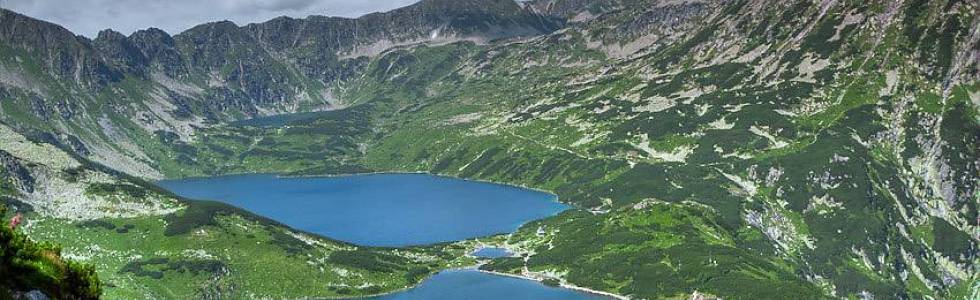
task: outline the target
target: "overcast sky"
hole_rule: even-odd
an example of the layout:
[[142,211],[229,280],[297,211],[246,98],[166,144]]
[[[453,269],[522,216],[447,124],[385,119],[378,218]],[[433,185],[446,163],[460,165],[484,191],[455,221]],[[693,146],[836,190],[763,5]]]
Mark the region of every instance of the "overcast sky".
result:
[[418,0],[0,0],[0,6],[30,16],[62,25],[75,33],[94,38],[99,31],[106,28],[111,28],[127,35],[137,30],[152,27],[156,27],[175,34],[199,24],[213,21],[230,20],[240,25],[263,21],[282,15],[301,18],[310,15],[320,15],[354,17],[372,12],[385,11],[411,4]]

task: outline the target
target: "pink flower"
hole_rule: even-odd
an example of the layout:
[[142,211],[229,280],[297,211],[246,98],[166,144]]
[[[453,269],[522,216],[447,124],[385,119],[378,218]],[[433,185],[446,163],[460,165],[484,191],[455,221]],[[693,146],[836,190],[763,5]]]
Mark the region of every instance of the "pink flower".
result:
[[21,223],[22,219],[22,215],[19,213],[18,212],[15,216],[10,219],[10,225],[9,225],[11,229],[14,229]]

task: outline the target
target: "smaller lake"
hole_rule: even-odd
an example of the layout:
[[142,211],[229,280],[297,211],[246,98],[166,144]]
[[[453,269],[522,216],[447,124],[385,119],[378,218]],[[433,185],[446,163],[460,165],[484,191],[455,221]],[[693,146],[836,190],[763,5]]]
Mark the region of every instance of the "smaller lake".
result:
[[504,248],[490,247],[484,247],[476,251],[471,254],[472,255],[479,258],[495,258],[508,257],[512,255],[508,250]]
[[523,299],[548,300],[586,300],[609,299],[603,296],[591,294],[574,290],[548,286],[536,281],[491,274],[469,269],[449,270],[441,272],[424,281],[417,287],[401,292],[366,299],[379,300],[456,300],[460,299],[479,300]]
[[246,119],[229,123],[230,126],[243,127],[243,126],[262,127],[282,127],[290,123],[316,118],[317,117],[332,112],[330,111],[322,111],[318,112],[292,113]]
[[160,181],[159,185],[179,195],[194,199],[223,201],[298,229],[361,245],[396,247],[446,242],[512,232],[526,222],[551,216],[570,208],[558,202],[555,195],[517,187],[462,180],[423,174],[378,174],[335,177],[297,178],[282,178],[272,175],[247,175]]

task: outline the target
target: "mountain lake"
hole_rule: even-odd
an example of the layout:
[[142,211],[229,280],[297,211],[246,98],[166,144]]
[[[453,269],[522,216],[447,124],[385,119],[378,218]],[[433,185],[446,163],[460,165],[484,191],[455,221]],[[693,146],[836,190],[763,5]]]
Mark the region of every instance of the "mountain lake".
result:
[[[571,207],[558,202],[553,194],[518,187],[422,174],[378,174],[329,177],[281,177],[265,174],[254,174],[159,181],[159,185],[181,196],[194,199],[221,201],[272,219],[297,229],[334,239],[367,246],[399,247],[455,241],[512,232],[526,222],[552,216]],[[539,282],[481,272],[473,269],[444,270],[411,289],[370,299],[606,299],[600,296],[567,289],[547,286]],[[473,254],[480,256],[494,257],[507,255],[503,249],[486,249]]]

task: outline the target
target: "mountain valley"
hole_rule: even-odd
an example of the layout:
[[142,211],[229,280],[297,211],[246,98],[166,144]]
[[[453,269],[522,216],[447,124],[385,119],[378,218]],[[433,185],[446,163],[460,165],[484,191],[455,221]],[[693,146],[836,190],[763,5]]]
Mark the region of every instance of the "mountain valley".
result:
[[[972,1],[570,0],[424,0],[410,6],[354,19],[333,17],[282,18],[241,26],[228,21],[203,24],[173,36],[154,27],[127,35],[106,29],[93,39],[12,11],[0,10],[0,201],[27,220],[19,229],[35,240],[61,244],[60,256],[94,266],[105,298],[338,298],[367,296],[407,289],[441,270],[477,265],[477,258],[467,255],[481,245],[504,246],[515,255],[490,260],[478,268],[635,299],[688,298],[775,299],[978,299],[980,288],[980,4]],[[300,177],[407,172],[485,181],[549,191],[574,209],[523,225],[515,233],[398,249],[357,245],[294,229],[279,222],[220,202],[185,199],[155,185],[157,180],[258,173]],[[248,121],[271,116],[286,120],[259,124]]]

